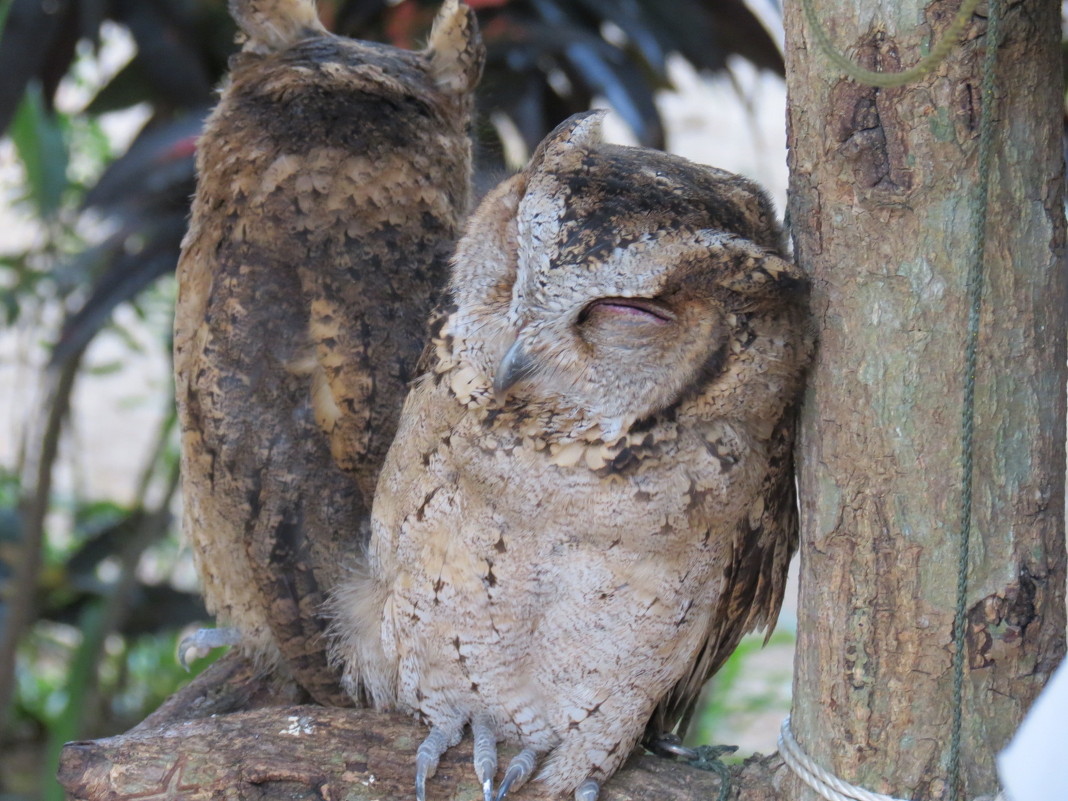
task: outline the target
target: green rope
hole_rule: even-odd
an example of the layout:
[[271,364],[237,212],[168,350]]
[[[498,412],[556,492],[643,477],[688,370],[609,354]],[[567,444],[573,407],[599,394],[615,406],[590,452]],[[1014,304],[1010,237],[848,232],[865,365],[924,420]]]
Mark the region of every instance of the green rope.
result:
[[994,117],[999,18],[1000,12],[998,0],[988,0],[988,24],[981,82],[981,112],[978,163],[978,184],[976,188],[974,223],[974,254],[967,278],[967,293],[970,301],[966,345],[964,398],[962,414],[962,486],[960,516],[961,538],[956,592],[957,596],[953,635],[955,646],[953,662],[953,713],[947,772],[948,787],[951,798],[959,798],[966,614],[972,509],[974,454],[975,392],[979,333],[981,315],[989,187],[994,148]]
[[882,88],[898,87],[924,76],[941,63],[957,43],[962,32],[978,5],[979,0],[964,0],[952,23],[928,54],[912,67],[900,72],[883,72],[869,70],[861,67],[837,49],[820,21],[812,4],[814,0],[801,0],[808,26],[820,48],[835,65],[856,82]]
[[648,749],[665,758],[678,758],[685,764],[698,769],[715,773],[720,778],[717,801],[728,801],[731,789],[731,777],[730,768],[721,760],[722,756],[736,752],[738,747],[733,745],[703,745],[693,748],[683,745],[680,737],[674,733],[664,733],[645,744]]
[[717,801],[728,801],[731,788],[731,777],[729,767],[721,761],[720,757],[737,751],[738,746],[719,746],[701,745],[694,749],[695,757],[687,762],[687,764],[698,769],[716,773],[720,780]]

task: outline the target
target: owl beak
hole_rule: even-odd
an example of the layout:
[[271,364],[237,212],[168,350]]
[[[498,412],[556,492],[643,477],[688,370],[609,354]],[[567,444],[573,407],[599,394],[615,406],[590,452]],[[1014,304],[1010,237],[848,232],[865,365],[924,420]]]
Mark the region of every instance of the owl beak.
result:
[[517,338],[508,349],[501,361],[494,377],[493,386],[494,396],[498,403],[503,403],[509,390],[519,381],[526,377],[532,372],[533,362],[523,348],[521,339]]

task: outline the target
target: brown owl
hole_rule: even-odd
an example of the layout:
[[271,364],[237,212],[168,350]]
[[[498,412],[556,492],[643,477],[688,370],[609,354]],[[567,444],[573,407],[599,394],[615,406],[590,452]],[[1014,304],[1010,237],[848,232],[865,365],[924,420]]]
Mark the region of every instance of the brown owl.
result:
[[500,800],[542,763],[537,777],[552,791],[574,791],[579,801],[591,801],[646,731],[666,732],[676,725],[745,632],[775,624],[797,535],[792,449],[796,408],[812,346],[805,276],[781,254],[781,235],[763,191],[744,178],[655,151],[600,143],[598,113],[567,120],[542,143],[527,168],[488,195],[469,223],[454,258],[448,307],[435,336],[429,366],[410,394],[376,491],[367,572],[345,580],[335,599],[340,658],[376,705],[416,714],[432,727],[417,756],[416,784],[419,801],[442,753],[470,724],[475,740],[475,767],[487,799],[493,798],[497,740],[521,744],[495,795]]
[[372,493],[426,336],[426,319],[447,277],[447,259],[468,209],[471,92],[482,70],[483,50],[472,11],[454,0],[444,3],[425,51],[411,52],[331,35],[320,25],[313,0],[231,0],[230,9],[248,38],[231,65],[230,80],[198,143],[198,188],[178,270],[179,291],[174,344],[177,399],[181,423],[184,518],[208,607],[227,630],[209,630],[194,636],[182,649],[238,641],[248,653],[294,678],[320,702],[348,702],[327,659],[322,602],[345,562],[366,541]]

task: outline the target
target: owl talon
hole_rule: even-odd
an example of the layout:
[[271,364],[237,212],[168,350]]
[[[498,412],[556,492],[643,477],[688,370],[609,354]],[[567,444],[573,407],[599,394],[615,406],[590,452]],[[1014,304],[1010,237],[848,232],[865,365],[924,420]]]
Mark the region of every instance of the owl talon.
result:
[[574,792],[575,801],[596,801],[599,795],[601,785],[597,780],[591,779],[586,779]]
[[436,771],[441,756],[451,744],[455,744],[456,738],[450,737],[449,731],[434,725],[428,735],[418,748],[416,758],[416,801],[426,801],[426,781],[433,776]]
[[202,658],[215,648],[239,644],[241,640],[240,632],[237,628],[224,627],[209,629],[199,629],[181,640],[179,644],[177,656],[179,663],[186,671],[190,670],[190,661]]
[[484,801],[494,801],[493,781],[497,770],[498,762],[495,734],[487,718],[480,716],[472,720],[472,731],[474,742],[474,755],[473,760],[476,773],[482,785]]
[[679,758],[685,761],[691,761],[698,758],[698,752],[694,749],[683,745],[680,736],[670,732],[665,732],[654,738],[647,740],[644,744],[647,749],[656,755],[665,758]]
[[536,765],[537,755],[532,749],[526,748],[521,751],[511,760],[498,790],[495,801],[504,801],[510,789],[518,789],[530,777]]

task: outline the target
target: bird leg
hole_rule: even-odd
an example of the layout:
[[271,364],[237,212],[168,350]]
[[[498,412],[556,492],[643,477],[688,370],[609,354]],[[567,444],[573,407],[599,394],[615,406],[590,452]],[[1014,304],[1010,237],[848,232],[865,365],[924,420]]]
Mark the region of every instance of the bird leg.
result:
[[188,671],[190,661],[205,657],[214,648],[237,645],[241,642],[241,633],[237,628],[224,627],[209,629],[199,629],[181,640],[178,647],[178,661],[183,668]]
[[497,770],[498,762],[496,743],[496,736],[488,718],[482,715],[478,715],[473,719],[471,724],[474,743],[474,755],[473,760],[476,773],[482,785],[484,801],[494,801],[493,782]]
[[601,785],[598,781],[591,778],[588,778],[576,788],[574,795],[576,801],[596,801],[599,794]]
[[462,721],[460,726],[452,730],[437,726],[432,726],[429,734],[417,749],[416,760],[416,801],[426,801],[426,780],[434,775],[441,756],[450,746],[454,745],[459,741],[462,730]]
[[529,748],[524,748],[510,761],[497,793],[495,801],[504,801],[509,791],[513,788],[518,789],[530,777],[536,765],[537,756],[534,750]]

